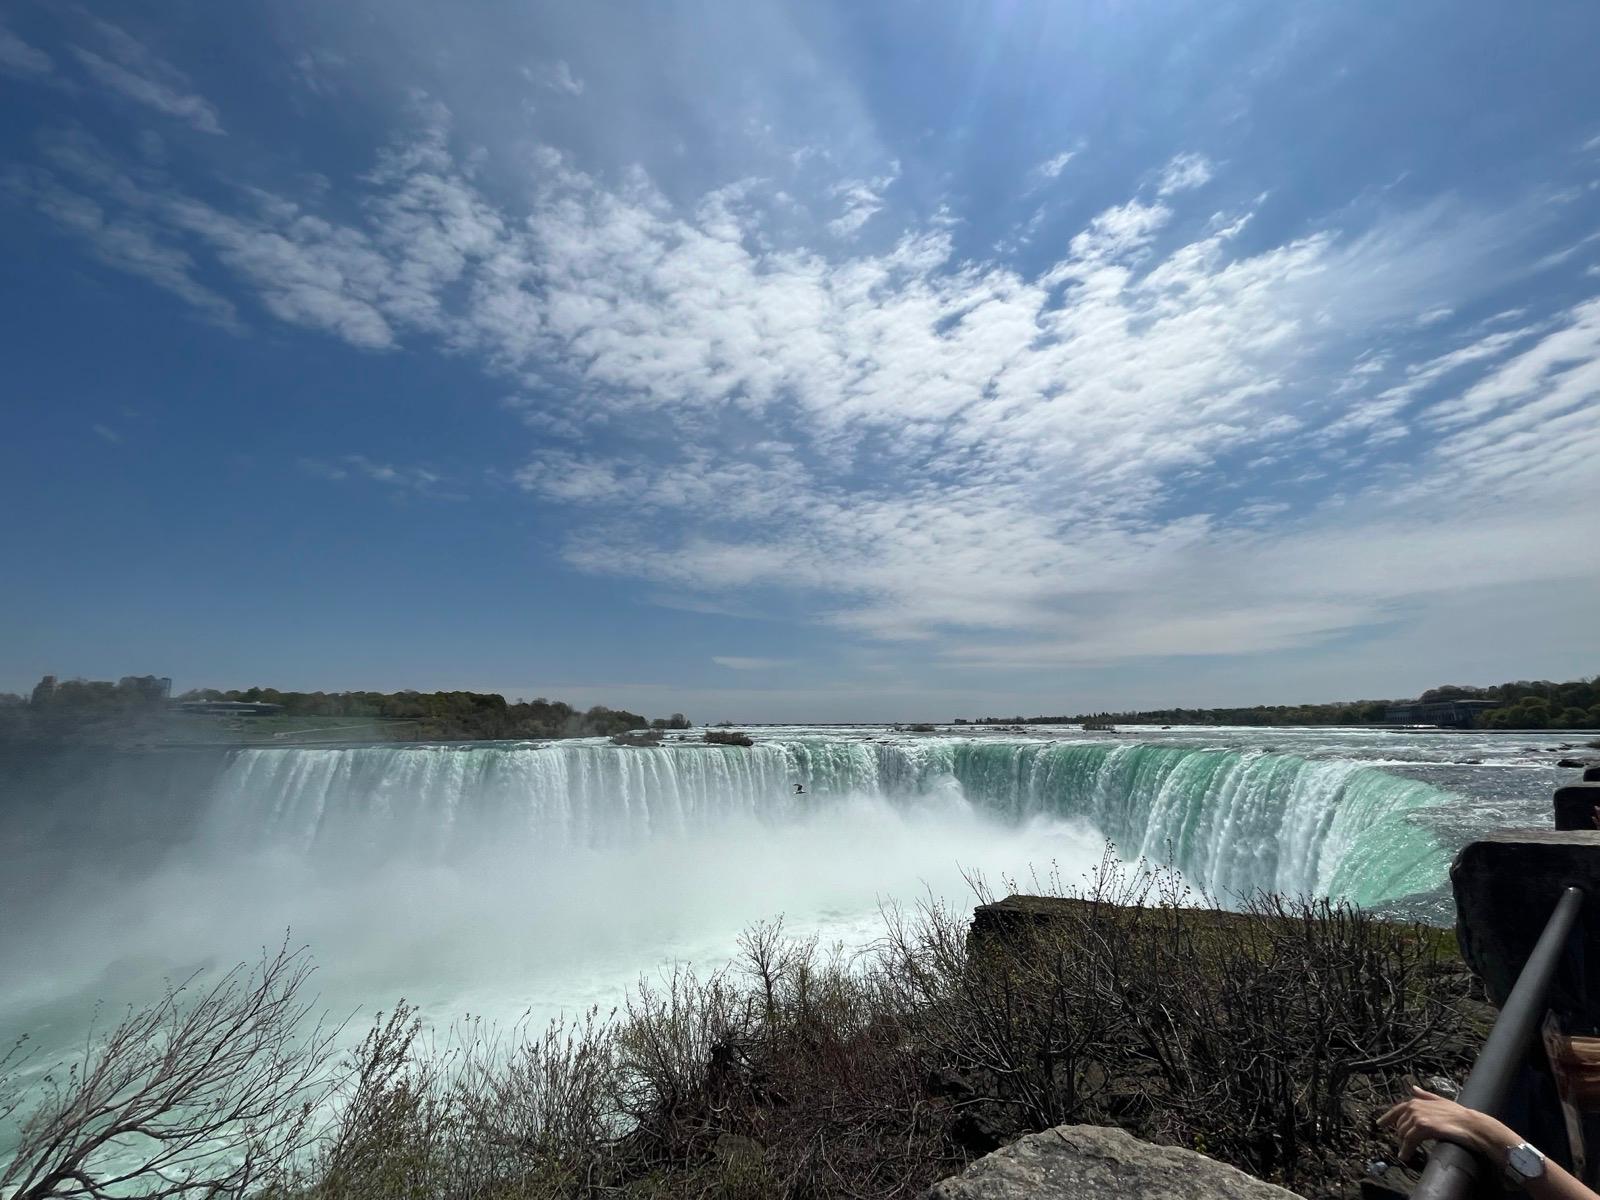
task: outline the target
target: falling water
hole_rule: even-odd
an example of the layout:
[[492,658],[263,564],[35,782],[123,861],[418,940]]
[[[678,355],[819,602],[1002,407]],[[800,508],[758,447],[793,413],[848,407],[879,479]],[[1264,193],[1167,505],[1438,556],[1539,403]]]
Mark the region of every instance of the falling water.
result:
[[751,820],[775,827],[821,817],[846,797],[870,797],[904,810],[958,796],[982,814],[1013,823],[1039,817],[1086,822],[1126,853],[1172,863],[1196,884],[1223,897],[1264,889],[1293,894],[1339,895],[1370,904],[1438,885],[1445,853],[1408,814],[1447,799],[1436,787],[1354,762],[1312,760],[1288,754],[1152,744],[934,739],[886,741],[803,737],[763,741],[751,749],[690,745],[627,749],[589,743],[447,746],[249,749],[236,753],[214,788],[201,836],[213,844],[269,844],[315,858],[460,860],[482,845],[522,845],[532,862],[572,851],[636,845],[656,839],[692,837],[730,822]]
[[12,869],[0,882],[0,1042],[27,1031],[47,1058],[71,1053],[106,1004],[146,1004],[171,979],[220,970],[289,935],[317,958],[317,1003],[342,1016],[410,999],[440,1028],[466,1011],[504,1020],[615,1004],[628,984],[677,960],[720,966],[749,922],[786,914],[791,932],[860,947],[881,934],[880,902],[931,895],[958,905],[971,902],[966,872],[1020,875],[1055,864],[1069,886],[1095,867],[1109,840],[1123,858],[1169,862],[1223,903],[1257,889],[1346,896],[1368,905],[1439,887],[1447,860],[1425,813],[1451,794],[1340,753],[1302,755],[1174,740],[904,736],[863,729],[850,734],[765,734],[751,749],[672,741],[658,748],[624,748],[591,741],[132,751],[25,765],[4,836]]

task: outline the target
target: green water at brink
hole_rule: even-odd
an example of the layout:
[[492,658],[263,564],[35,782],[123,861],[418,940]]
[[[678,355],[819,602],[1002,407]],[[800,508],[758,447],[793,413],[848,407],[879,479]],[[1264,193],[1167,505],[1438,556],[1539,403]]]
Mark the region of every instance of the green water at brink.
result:
[[107,760],[72,787],[41,770],[24,847],[56,874],[81,862],[71,887],[14,888],[8,899],[34,907],[0,934],[0,1037],[29,1030],[49,1061],[79,1046],[99,1004],[148,1003],[168,979],[223,968],[292,931],[318,958],[320,1002],[341,1015],[413,998],[436,1029],[468,1011],[509,1019],[531,1007],[542,1017],[616,1003],[627,985],[670,960],[723,964],[745,925],[785,913],[794,931],[860,946],[879,934],[878,900],[916,901],[927,890],[956,905],[972,902],[959,871],[984,864],[991,877],[1060,861],[1067,884],[1098,860],[1102,836],[1124,857],[1169,861],[1224,904],[1255,890],[1345,896],[1369,906],[1440,888],[1449,855],[1417,817],[1459,795],[1347,757],[1126,739],[912,736],[864,730],[853,735],[763,732],[749,750],[684,741],[644,750],[588,742],[249,748],[184,765]]
[[593,743],[273,749],[243,751],[218,783],[208,819],[214,835],[278,842],[306,852],[465,855],[480,838],[524,837],[533,856],[581,847],[621,846],[715,829],[720,822],[751,817],[779,826],[846,796],[867,796],[907,808],[956,796],[979,812],[1009,823],[1044,817],[1084,821],[1115,844],[1122,856],[1170,863],[1222,902],[1261,889],[1293,895],[1333,895],[1372,905],[1439,886],[1447,853],[1412,815],[1452,798],[1438,787],[1356,762],[1250,750],[1147,743],[929,738],[777,737],[745,749],[686,744],[627,750]]

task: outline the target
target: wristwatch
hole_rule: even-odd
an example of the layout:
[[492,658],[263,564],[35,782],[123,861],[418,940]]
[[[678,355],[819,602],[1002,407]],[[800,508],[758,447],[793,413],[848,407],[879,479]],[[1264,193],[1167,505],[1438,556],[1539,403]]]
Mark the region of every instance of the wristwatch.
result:
[[1521,1188],[1531,1181],[1545,1175],[1545,1155],[1539,1150],[1528,1142],[1523,1142],[1510,1148],[1507,1152],[1506,1164],[1504,1174],[1507,1181],[1512,1187]]

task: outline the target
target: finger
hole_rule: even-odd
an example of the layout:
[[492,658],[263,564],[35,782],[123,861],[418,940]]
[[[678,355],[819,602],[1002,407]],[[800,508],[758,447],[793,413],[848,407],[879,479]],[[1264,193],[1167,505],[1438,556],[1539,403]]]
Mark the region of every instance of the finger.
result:
[[1403,1101],[1392,1106],[1377,1118],[1377,1124],[1383,1127],[1388,1128],[1394,1125],[1408,1109],[1410,1101]]
[[1444,1100],[1445,1098],[1423,1088],[1414,1085],[1410,1088],[1416,1097],[1434,1100]]
[[[1403,1149],[1412,1136],[1411,1125],[1403,1121],[1395,1125],[1390,1131],[1397,1145]],[[1399,1155],[1403,1160],[1405,1156],[1403,1152]]]

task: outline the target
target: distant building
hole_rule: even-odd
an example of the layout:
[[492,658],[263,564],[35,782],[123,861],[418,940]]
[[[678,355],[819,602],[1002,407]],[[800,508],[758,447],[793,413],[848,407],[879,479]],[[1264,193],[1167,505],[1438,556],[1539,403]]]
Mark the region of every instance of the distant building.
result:
[[48,704],[54,696],[57,686],[57,677],[46,674],[34,688],[31,694],[31,704],[35,706],[42,706]]
[[177,706],[179,711],[194,715],[235,717],[252,716],[266,716],[280,713],[283,709],[283,705],[261,702],[210,700],[195,700],[180,701]]
[[1452,699],[1428,703],[1412,702],[1388,706],[1385,712],[1385,723],[1404,725],[1432,725],[1444,727],[1463,728],[1471,727],[1479,713],[1501,706],[1497,700]]

